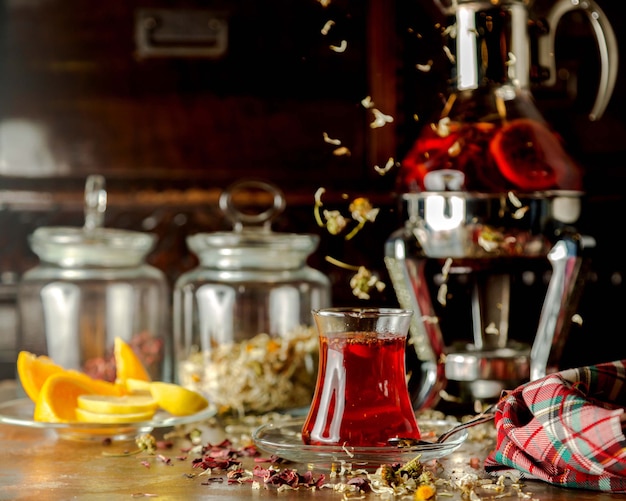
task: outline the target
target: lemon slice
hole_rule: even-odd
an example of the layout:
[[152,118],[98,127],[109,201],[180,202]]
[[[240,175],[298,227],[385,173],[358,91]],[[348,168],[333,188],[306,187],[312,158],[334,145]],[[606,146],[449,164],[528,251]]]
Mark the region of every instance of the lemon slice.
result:
[[126,390],[131,394],[136,395],[151,395],[150,390],[150,382],[133,378],[129,378],[125,380],[125,386]]
[[87,394],[81,395],[77,398],[77,408],[98,414],[130,414],[155,413],[158,407],[157,403],[151,396],[145,395],[132,395],[116,396],[104,395]]
[[154,411],[149,411],[137,413],[126,413],[122,414],[106,413],[96,413],[80,408],[76,408],[76,420],[80,422],[106,424],[118,424],[148,421],[154,416]]
[[208,407],[208,402],[204,396],[197,392],[173,383],[159,382],[150,382],[150,389],[152,396],[161,408],[166,411],[175,416],[184,416],[193,414]]

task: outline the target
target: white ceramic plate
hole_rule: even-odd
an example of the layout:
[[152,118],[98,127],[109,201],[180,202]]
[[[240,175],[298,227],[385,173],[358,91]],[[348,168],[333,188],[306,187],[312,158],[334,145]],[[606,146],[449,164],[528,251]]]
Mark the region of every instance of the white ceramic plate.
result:
[[118,440],[133,440],[140,434],[149,433],[155,429],[199,422],[215,416],[215,409],[210,407],[197,413],[186,416],[175,416],[163,411],[158,411],[150,421],[119,424],[73,423],[52,423],[33,421],[34,404],[28,397],[0,403],[0,423],[42,429],[52,429],[62,438],[83,441],[101,441],[105,439]]
[[440,458],[450,454],[459,448],[467,438],[468,434],[467,430],[460,431],[445,442],[438,444],[433,442],[437,436],[455,426],[457,422],[442,420],[423,420],[418,422],[424,441],[432,437],[433,443],[408,447],[387,446],[383,447],[354,447],[305,445],[302,441],[301,434],[304,419],[295,419],[286,422],[272,423],[261,426],[253,434],[253,439],[256,445],[260,450],[287,460],[300,463],[309,463],[328,467],[333,463],[344,461],[357,465],[365,465],[369,464],[375,466],[399,462],[403,463],[412,459],[419,455],[422,462]]

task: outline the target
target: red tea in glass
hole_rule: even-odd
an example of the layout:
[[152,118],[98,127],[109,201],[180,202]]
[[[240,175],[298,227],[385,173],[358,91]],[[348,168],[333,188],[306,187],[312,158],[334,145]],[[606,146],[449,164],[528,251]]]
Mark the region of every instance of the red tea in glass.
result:
[[405,355],[406,337],[412,313],[406,310],[373,308],[355,309],[331,309],[314,311],[314,316],[320,335],[320,358],[316,391],[302,433],[304,443],[312,445],[388,446],[388,440],[395,437],[420,438],[420,432],[411,403],[406,382]]

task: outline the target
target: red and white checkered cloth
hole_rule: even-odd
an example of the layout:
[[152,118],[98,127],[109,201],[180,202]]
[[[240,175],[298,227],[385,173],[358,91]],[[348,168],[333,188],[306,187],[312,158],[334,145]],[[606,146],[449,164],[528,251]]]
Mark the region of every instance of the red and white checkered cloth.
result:
[[562,371],[525,384],[506,394],[498,404],[495,420],[497,435],[496,447],[485,460],[485,471],[499,475],[510,469],[520,470],[524,479],[539,479],[558,486],[616,492],[626,492],[626,440],[621,426],[626,402],[626,359],[613,362]]

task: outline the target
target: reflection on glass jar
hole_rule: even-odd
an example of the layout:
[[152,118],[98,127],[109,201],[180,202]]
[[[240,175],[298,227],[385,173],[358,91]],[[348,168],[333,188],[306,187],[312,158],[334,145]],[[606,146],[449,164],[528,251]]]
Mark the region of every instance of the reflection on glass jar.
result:
[[[285,207],[282,193],[272,185],[250,181],[239,183],[222,194],[222,207],[235,221],[235,231],[193,235],[187,238],[188,247],[199,257],[199,266],[178,278],[174,293],[174,325],[177,374],[180,384],[203,392],[221,412],[238,415],[309,406],[313,393],[317,367],[318,343],[310,310],[330,305],[330,284],[326,275],[306,265],[306,261],[319,244],[316,235],[273,233],[266,223]],[[229,198],[234,190],[251,187],[267,190],[274,198],[274,208],[251,222],[251,215],[238,212]]]
[[39,227],[30,237],[30,245],[41,261],[38,265],[24,274],[18,287],[19,348],[37,354],[46,354],[63,367],[82,371],[96,378],[115,381],[116,371],[113,349],[115,337],[119,337],[133,347],[154,380],[171,380],[170,360],[167,355],[170,345],[168,338],[171,325],[169,310],[169,290],[165,276],[161,271],[147,264],[145,258],[155,245],[155,235],[101,227],[101,219],[94,222],[92,209],[104,213],[104,208],[90,206],[92,199],[87,195],[86,224],[84,228],[62,227]]

